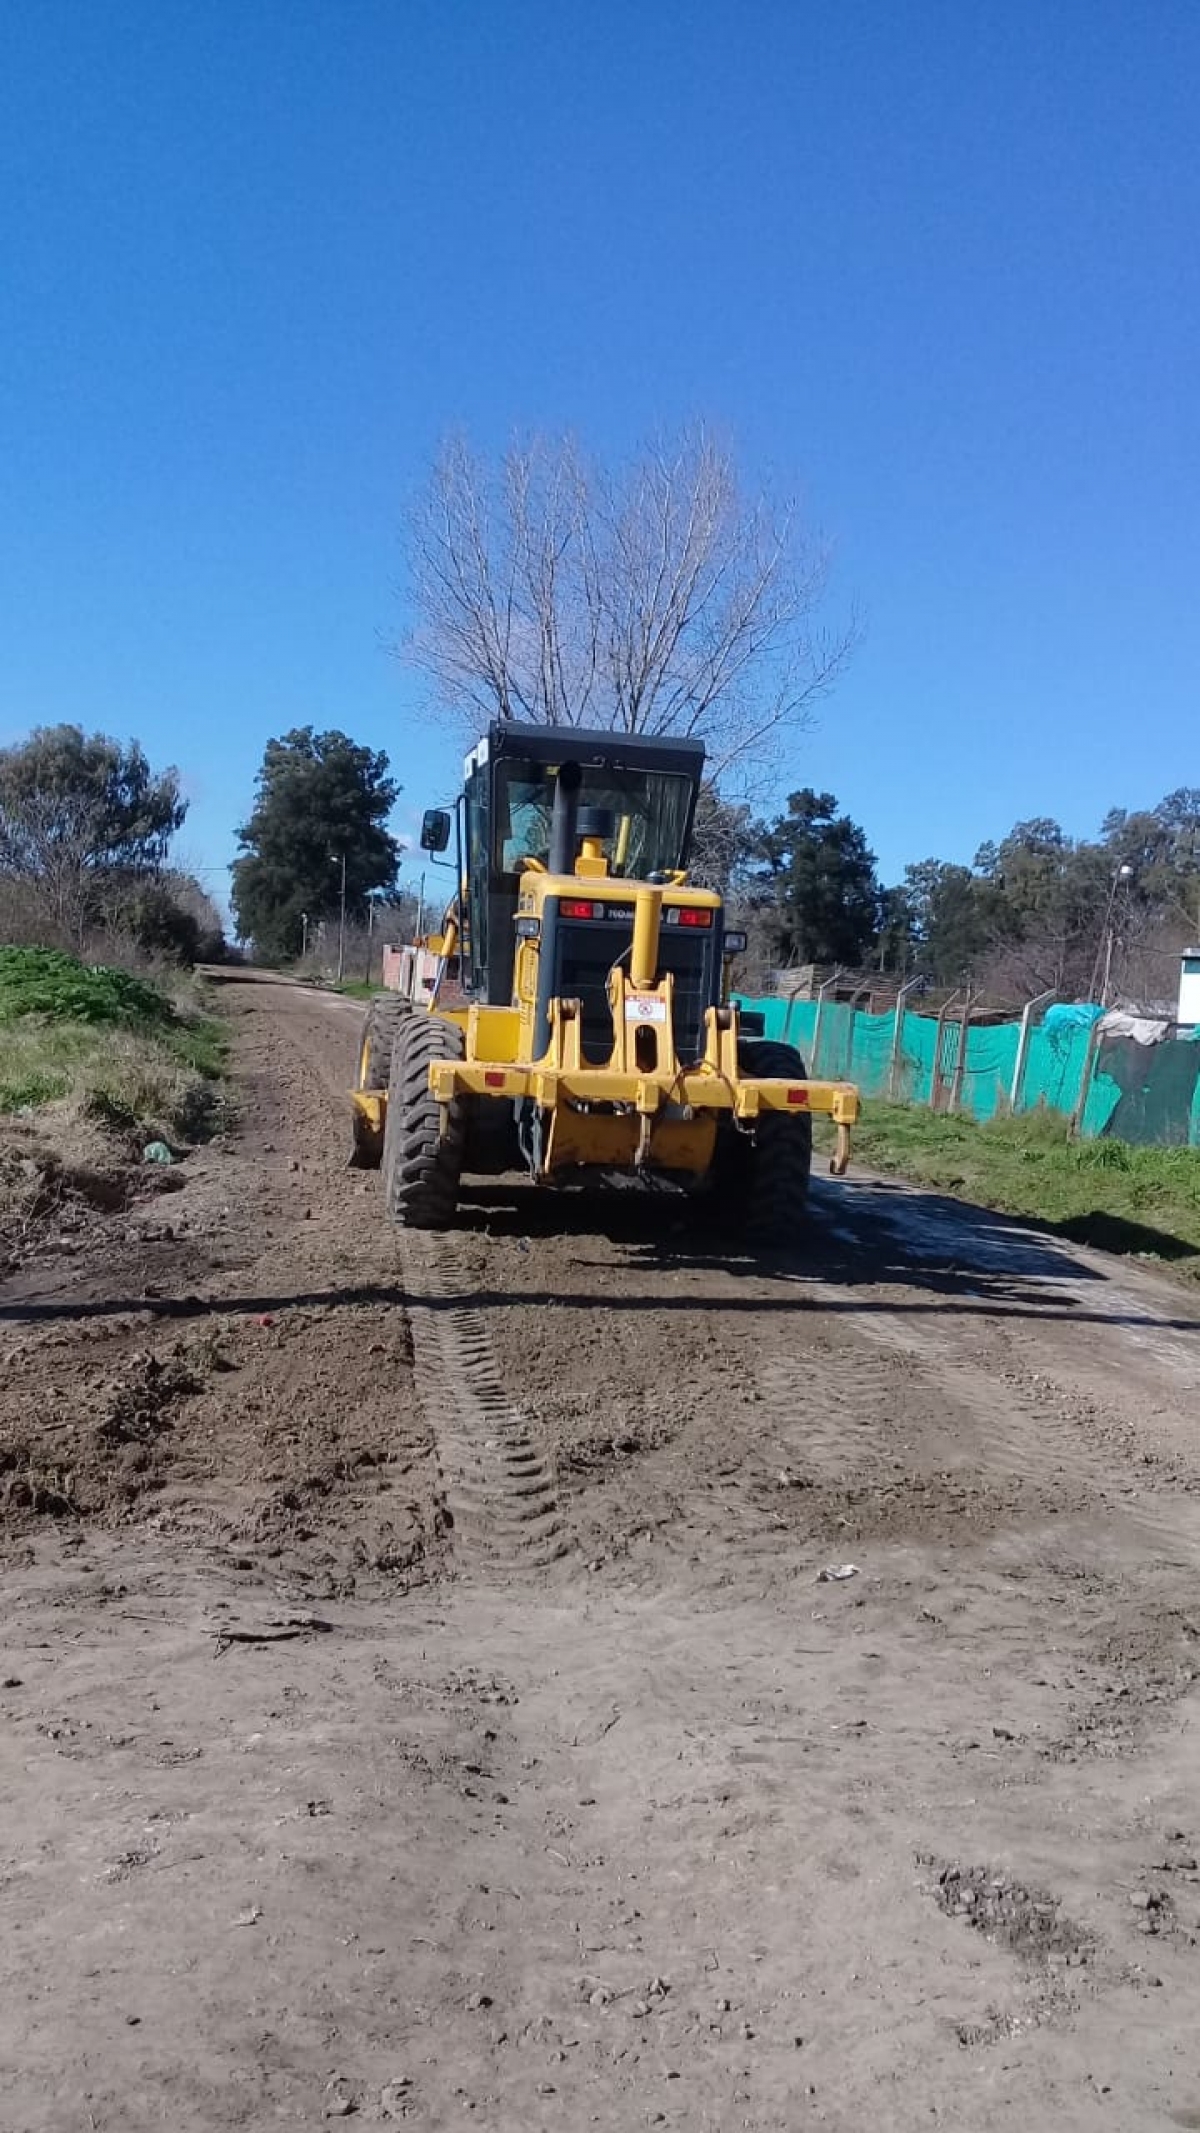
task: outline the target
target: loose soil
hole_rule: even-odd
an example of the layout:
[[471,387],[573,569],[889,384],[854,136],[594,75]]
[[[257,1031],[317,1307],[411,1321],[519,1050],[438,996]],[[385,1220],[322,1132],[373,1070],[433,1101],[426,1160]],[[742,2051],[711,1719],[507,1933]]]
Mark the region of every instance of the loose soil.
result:
[[871,1179],[820,1183],[804,1248],[769,1260],[740,1255],[677,1200],[553,1195],[502,1179],[467,1193],[457,1233],[406,1247],[383,1227],[376,1180],[349,1170],[345,1096],[360,1009],[345,1001],[242,973],[223,982],[241,1111],[237,1131],[180,1165],[177,1189],[45,1234],[0,1293],[0,1786],[0,2090],[3,2133],[127,2133],[409,2122],[415,2127],[854,2129],[1200,2127],[1199,1553],[1200,1316],[1186,1291],[952,1203]]

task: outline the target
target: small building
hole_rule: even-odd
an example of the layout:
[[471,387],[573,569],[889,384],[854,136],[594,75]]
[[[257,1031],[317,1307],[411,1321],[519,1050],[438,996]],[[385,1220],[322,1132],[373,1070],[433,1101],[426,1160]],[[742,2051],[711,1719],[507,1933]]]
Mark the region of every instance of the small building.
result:
[[1183,1028],[1200,1028],[1200,946],[1184,953],[1181,957],[1178,1003],[1176,1021]]

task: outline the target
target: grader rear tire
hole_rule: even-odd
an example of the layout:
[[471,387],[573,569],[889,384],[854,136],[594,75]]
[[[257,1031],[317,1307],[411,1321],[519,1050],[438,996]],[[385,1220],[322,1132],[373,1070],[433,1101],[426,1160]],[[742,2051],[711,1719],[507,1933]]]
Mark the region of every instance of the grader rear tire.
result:
[[364,1022],[360,1040],[357,1088],[364,1091],[383,1091],[389,1087],[392,1056],[397,1036],[412,1014],[411,1002],[396,994],[389,994],[373,999]]
[[[786,1247],[804,1233],[812,1160],[812,1118],[807,1112],[771,1112],[759,1117],[753,1139],[726,1128],[716,1182],[719,1218],[729,1220],[751,1246]],[[744,1040],[739,1046],[739,1070],[746,1076],[797,1081],[807,1078],[804,1060],[794,1048],[772,1040]]]
[[464,1105],[459,1098],[447,1107],[446,1131],[441,1131],[441,1109],[428,1088],[428,1069],[432,1063],[463,1058],[463,1036],[458,1027],[431,1014],[414,1013],[393,1048],[382,1164],[385,1204],[389,1218],[400,1227],[421,1230],[444,1230],[454,1221],[465,1145]]

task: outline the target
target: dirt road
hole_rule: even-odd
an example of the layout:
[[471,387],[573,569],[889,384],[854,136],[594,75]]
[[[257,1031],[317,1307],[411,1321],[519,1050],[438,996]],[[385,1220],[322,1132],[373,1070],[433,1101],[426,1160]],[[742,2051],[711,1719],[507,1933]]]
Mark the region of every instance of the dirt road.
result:
[[468,1201],[460,1234],[403,1252],[382,1226],[375,1181],[345,1171],[344,1087],[357,1011],[275,982],[227,982],[244,1111],[239,1133],[180,1166],[182,1189],[56,1238],[0,1294],[4,1654],[0,1666],[0,2124],[6,2133],[128,2133],[409,2122],[415,2127],[828,2129],[1200,2127],[1200,1307],[1186,1291],[892,1185],[823,1185],[803,1254],[763,1263],[700,1240],[671,1203],[559,1201],[500,1184]]

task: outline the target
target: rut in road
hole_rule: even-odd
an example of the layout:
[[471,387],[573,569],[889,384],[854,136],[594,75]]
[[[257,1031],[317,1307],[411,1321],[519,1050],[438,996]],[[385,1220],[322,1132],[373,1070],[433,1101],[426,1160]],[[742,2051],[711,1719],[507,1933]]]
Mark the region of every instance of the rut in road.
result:
[[436,1443],[455,1555],[462,1566],[513,1570],[542,1567],[568,1552],[568,1539],[560,1513],[553,1469],[532,1425],[510,1401],[499,1374],[482,1316],[470,1301],[471,1289],[454,1261],[453,1240],[402,1232],[405,1286],[412,1329],[416,1386]]

